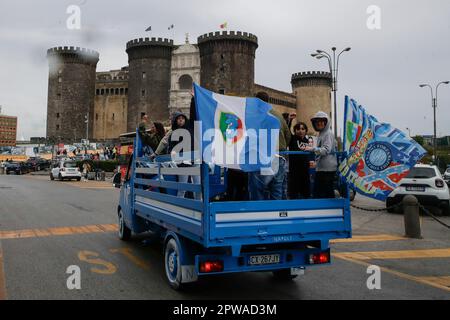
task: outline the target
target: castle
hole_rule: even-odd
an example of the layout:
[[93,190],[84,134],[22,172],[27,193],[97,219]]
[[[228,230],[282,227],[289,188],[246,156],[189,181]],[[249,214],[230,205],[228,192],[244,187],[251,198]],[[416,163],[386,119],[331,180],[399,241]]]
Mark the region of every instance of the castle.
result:
[[167,123],[171,114],[177,110],[188,114],[193,81],[214,92],[237,96],[255,96],[259,93],[268,97],[270,103],[281,113],[297,113],[299,120],[308,121],[319,109],[331,114],[331,74],[326,72],[305,72],[293,74],[291,78],[292,92],[288,93],[254,83],[255,61],[258,39],[255,35],[244,32],[231,31],[210,33],[198,37],[197,44],[190,44],[187,36],[185,44],[174,45],[173,40],[158,38],[140,38],[129,41],[126,45],[129,65],[121,69],[104,72],[96,72],[96,67],[99,60],[99,52],[77,47],[56,47],[48,50],[49,74],[47,124],[47,138],[63,142],[75,142],[88,137],[92,141],[104,142],[117,140],[120,134],[134,131],[142,113],[148,114],[152,120]]

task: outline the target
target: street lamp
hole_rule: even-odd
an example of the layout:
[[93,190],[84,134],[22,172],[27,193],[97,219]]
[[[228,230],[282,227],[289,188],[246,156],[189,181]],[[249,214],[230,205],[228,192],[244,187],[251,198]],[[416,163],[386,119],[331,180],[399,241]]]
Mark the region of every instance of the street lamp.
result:
[[450,84],[450,81],[444,81],[439,83],[438,83],[435,90],[435,96],[434,94],[432,86],[428,84],[424,84],[420,85],[421,89],[426,87],[430,88],[432,100],[432,107],[434,111],[434,143],[433,141],[434,157],[435,163],[436,165],[437,157],[437,131],[436,114],[437,104],[438,94],[438,90],[441,84],[446,84],[446,85]]
[[333,46],[332,51],[332,55],[325,51],[321,50],[316,50],[316,53],[311,54],[311,56],[317,59],[321,59],[326,58],[328,61],[330,72],[332,76],[332,89],[334,97],[334,130],[335,138],[338,139],[337,118],[337,94],[338,88],[337,84],[339,72],[339,66],[340,56],[345,52],[349,52],[352,48],[348,47],[343,50],[338,54],[336,60],[336,52],[337,48]]
[[411,129],[410,128],[406,128],[407,131],[408,129],[409,134],[410,139],[411,137]]

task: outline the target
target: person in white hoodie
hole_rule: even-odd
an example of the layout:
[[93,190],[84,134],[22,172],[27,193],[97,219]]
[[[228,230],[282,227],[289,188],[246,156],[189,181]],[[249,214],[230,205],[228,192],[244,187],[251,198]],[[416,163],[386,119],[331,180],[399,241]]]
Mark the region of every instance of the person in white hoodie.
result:
[[319,111],[311,120],[312,124],[315,130],[319,133],[317,141],[317,147],[307,147],[306,151],[314,152],[316,155],[316,174],[314,190],[314,198],[319,199],[335,198],[334,187],[338,165],[336,156],[337,148],[336,140],[333,133],[330,128],[330,121],[328,116],[325,112]]

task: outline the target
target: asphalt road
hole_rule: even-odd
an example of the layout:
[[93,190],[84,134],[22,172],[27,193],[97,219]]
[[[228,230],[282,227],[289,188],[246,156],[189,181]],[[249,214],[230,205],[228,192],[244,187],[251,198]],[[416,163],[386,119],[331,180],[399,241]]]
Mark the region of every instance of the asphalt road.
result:
[[[450,299],[450,231],[428,218],[423,218],[423,240],[403,239],[403,216],[385,213],[371,213],[353,209],[352,216],[355,236],[353,240],[333,244],[333,265],[308,269],[305,275],[290,283],[280,283],[275,281],[270,273],[251,273],[204,278],[183,292],[172,291],[165,281],[161,245],[141,238],[135,238],[129,243],[121,242],[116,235],[116,209],[119,192],[106,184],[49,181],[48,177],[12,176],[0,176],[0,298],[15,299],[296,299]],[[372,264],[381,267],[381,290],[369,290],[367,286],[368,275],[367,270]],[[66,273],[68,266],[79,266],[81,273],[81,290],[68,290],[67,283],[70,274]],[[380,207],[380,203],[358,198],[356,202],[359,206]],[[444,221],[450,224],[450,218],[444,217]]]

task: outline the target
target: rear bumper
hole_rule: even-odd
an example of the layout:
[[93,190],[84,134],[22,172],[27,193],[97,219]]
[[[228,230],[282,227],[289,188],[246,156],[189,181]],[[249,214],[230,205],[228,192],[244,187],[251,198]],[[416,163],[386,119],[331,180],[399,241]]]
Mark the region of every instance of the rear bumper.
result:
[[[303,268],[322,265],[329,265],[331,262],[331,255],[329,249],[325,250],[314,248],[310,249],[298,250],[288,250],[269,252],[261,252],[243,253],[238,257],[233,257],[229,255],[195,255],[195,269],[198,276],[230,273],[251,272],[256,272],[260,271],[263,272],[274,271],[293,268]],[[280,263],[267,265],[251,265],[249,261],[251,256],[271,255],[273,254],[280,255]],[[217,260],[223,261],[224,269],[220,272],[202,273],[200,270],[200,263],[208,261],[219,261]],[[330,261],[327,263],[313,265],[309,263],[309,255],[319,253],[328,253],[330,256]]]
[[61,171],[61,177],[66,178],[81,178],[81,174],[80,172],[68,173],[62,173]]

